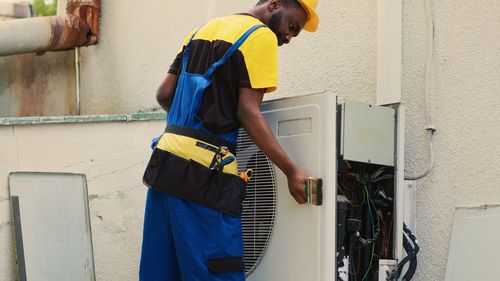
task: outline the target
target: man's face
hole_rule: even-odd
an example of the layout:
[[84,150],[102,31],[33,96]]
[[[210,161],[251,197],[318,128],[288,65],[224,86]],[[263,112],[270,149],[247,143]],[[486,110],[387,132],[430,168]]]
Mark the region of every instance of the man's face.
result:
[[292,37],[296,37],[302,29],[307,19],[307,15],[304,9],[300,8],[290,8],[282,7],[272,15],[268,25],[271,30],[276,34],[278,41],[278,46],[282,46],[283,44],[287,44],[291,41]]

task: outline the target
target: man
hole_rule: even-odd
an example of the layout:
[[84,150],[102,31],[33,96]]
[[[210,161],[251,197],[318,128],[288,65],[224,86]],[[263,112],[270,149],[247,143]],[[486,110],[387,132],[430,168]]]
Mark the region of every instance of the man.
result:
[[264,93],[275,91],[277,81],[277,47],[288,43],[304,29],[314,33],[318,24],[318,17],[315,11],[317,0],[260,0],[249,12],[212,20],[189,35],[157,92],[157,101],[168,113],[166,131],[157,142],[144,176],[144,182],[149,187],[147,196],[140,273],[140,280],[244,280],[243,250],[241,230],[241,203],[244,197],[245,181],[238,176],[237,165],[234,157],[238,130],[241,125],[256,144],[287,177],[290,194],[300,204],[305,203],[305,181],[309,174],[292,162],[276,140],[260,109]]

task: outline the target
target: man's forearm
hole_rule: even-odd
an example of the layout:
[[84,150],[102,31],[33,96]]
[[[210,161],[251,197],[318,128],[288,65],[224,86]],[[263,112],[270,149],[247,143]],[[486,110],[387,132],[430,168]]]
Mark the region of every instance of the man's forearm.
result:
[[308,176],[307,172],[302,169],[293,163],[275,137],[269,125],[260,110],[260,105],[262,101],[264,90],[260,90],[245,88],[241,88],[238,104],[238,111],[237,116],[240,123],[245,129],[247,133],[250,137],[261,150],[280,170],[284,172],[287,177],[289,191],[293,198],[300,204],[306,203],[305,192],[305,182]]
[[250,137],[264,154],[281,170],[288,176],[292,173],[295,166],[281,146],[277,141],[269,125],[260,111],[255,111],[253,112],[245,112],[244,117],[240,118],[240,123]]
[[264,90],[258,90],[242,88],[240,91],[240,97],[237,116],[240,123],[250,137],[259,148],[278,168],[284,172],[287,176],[291,174],[296,167],[287,155],[276,139],[267,121],[264,117],[260,110],[260,105],[262,101]]

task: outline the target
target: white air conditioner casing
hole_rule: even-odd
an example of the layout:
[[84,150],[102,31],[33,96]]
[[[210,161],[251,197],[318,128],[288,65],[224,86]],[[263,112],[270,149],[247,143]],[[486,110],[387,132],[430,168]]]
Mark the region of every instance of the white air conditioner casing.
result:
[[334,95],[324,94],[318,94],[265,102],[261,109],[279,142],[293,161],[308,172],[312,176],[322,177],[324,189],[323,206],[298,205],[290,195],[287,186],[287,178],[279,169],[275,169],[276,173],[277,195],[274,225],[267,249],[261,261],[250,274],[246,280],[253,281],[297,280],[320,281],[335,280],[335,224],[336,210],[335,135],[336,99]]
[[[243,225],[244,238],[256,235],[251,231],[258,232],[257,243],[264,248],[259,256],[252,259],[253,265],[247,265],[247,281],[274,281],[278,280],[297,281],[336,281],[336,216],[337,200],[336,196],[337,166],[337,123],[337,102],[335,94],[320,93],[263,102],[261,109],[279,143],[294,163],[307,171],[310,176],[321,177],[323,181],[323,204],[319,206],[307,204],[299,205],[289,193],[286,176],[276,167],[267,174],[262,185],[266,191],[269,186],[274,185],[273,196],[269,197],[269,191],[262,195],[256,196],[256,200],[265,200],[265,219],[270,218],[272,212],[272,222],[263,223],[257,218],[253,221],[254,215],[250,210],[250,220],[247,215],[249,206],[244,204]],[[395,257],[400,260],[402,255],[402,213],[401,204],[395,204],[394,252]],[[395,181],[396,189],[403,177],[403,169],[395,169]],[[245,168],[251,158],[238,156],[239,168]],[[404,142],[396,134],[395,155],[399,153]],[[402,202],[402,192],[395,191],[396,202]],[[395,157],[395,166],[402,167],[402,158]],[[245,225],[252,225],[252,230],[246,234]],[[268,235],[261,235],[266,226],[270,231]],[[249,246],[253,249],[254,244],[246,243],[245,257]],[[247,202],[249,192],[253,194],[251,188],[247,188]],[[259,183],[252,188],[259,192]],[[396,131],[403,127],[397,124]],[[266,206],[272,201],[274,206]],[[262,156],[252,158],[266,157]]]

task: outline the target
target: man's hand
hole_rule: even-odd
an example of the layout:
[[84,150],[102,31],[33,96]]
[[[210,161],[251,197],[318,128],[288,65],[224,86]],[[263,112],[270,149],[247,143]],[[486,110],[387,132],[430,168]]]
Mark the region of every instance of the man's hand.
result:
[[308,176],[306,172],[294,164],[289,158],[274,136],[270,127],[260,110],[260,105],[263,99],[264,89],[260,89],[240,88],[240,94],[238,104],[237,116],[240,123],[254,142],[262,151],[278,168],[284,172],[287,177],[289,189],[290,193],[296,201],[300,204],[306,203],[305,188],[305,183]]
[[308,175],[306,171],[296,166],[296,170],[294,171],[289,175],[287,175],[287,178],[289,191],[292,196],[299,204],[303,204],[307,202],[305,191],[305,184],[308,177]]

